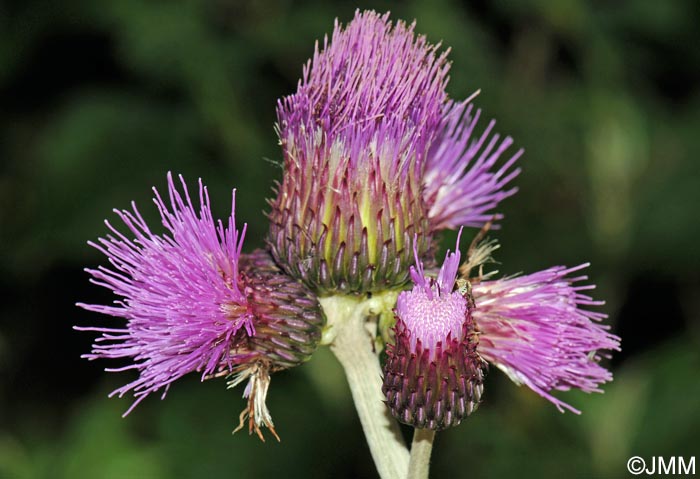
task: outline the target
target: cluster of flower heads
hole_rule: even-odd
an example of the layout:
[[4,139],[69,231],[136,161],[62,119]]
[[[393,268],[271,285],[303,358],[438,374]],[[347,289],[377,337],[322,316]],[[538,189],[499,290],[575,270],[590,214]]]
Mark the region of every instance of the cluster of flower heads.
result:
[[129,231],[125,233],[107,223],[112,234],[92,244],[109,258],[110,266],[89,270],[95,283],[114,291],[119,298],[112,306],[79,304],[89,310],[126,319],[126,326],[77,328],[101,333],[87,359],[108,358],[128,360],[126,365],[113,371],[135,369],[140,376],[112,394],[134,393],[134,406],[151,393],[167,390],[172,382],[191,372],[200,373],[202,380],[227,375],[231,386],[248,380],[244,395],[249,402],[240,419],[259,435],[262,425],[274,430],[265,402],[271,372],[304,363],[318,346],[325,320],[317,297],[338,294],[361,294],[414,287],[398,295],[393,344],[388,345],[383,390],[392,413],[401,421],[422,428],[440,429],[455,425],[478,407],[488,363],[561,407],[576,410],[552,396],[551,391],[577,388],[591,392],[612,377],[599,363],[601,351],[618,349],[620,340],[598,323],[605,315],[585,309],[600,304],[582,293],[592,287],[575,285],[586,277],[569,275],[582,268],[555,267],[535,274],[496,280],[482,274],[471,276],[491,256],[493,242],[471,248],[465,263],[460,267],[461,252],[448,253],[436,279],[426,273],[433,267],[438,232],[467,226],[481,228],[502,217],[492,210],[517,190],[508,184],[520,171],[513,167],[523,150],[501,160],[513,141],[493,133],[493,120],[478,134],[479,113],[470,101],[452,101],[445,92],[449,68],[447,53],[414,32],[414,26],[371,12],[358,12],[345,28],[337,22],[331,39],[326,38],[305,67],[296,92],[278,101],[278,127],[285,172],[270,202],[268,248],[243,254],[244,229],[236,229],[234,210],[226,222],[213,220],[207,190],[199,181],[199,207],[191,199],[183,179],[179,188],[168,174],[168,202],[156,192],[155,199],[166,233],[153,233],[137,210],[115,212]]

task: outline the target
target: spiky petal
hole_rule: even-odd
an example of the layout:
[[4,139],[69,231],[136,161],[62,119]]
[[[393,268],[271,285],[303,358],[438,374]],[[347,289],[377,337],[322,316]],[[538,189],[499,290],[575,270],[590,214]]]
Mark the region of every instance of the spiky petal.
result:
[[83,356],[88,359],[108,358],[132,360],[132,364],[107,371],[138,370],[139,378],[112,392],[121,396],[132,391],[137,399],[126,414],[151,393],[163,389],[163,397],[172,382],[191,372],[200,372],[203,378],[213,373],[223,364],[232,367],[235,361],[230,355],[231,346],[255,333],[253,318],[244,292],[240,287],[238,265],[245,229],[239,232],[235,225],[235,198],[227,225],[212,219],[207,188],[199,183],[199,211],[197,211],[181,176],[182,194],[168,173],[168,200],[163,199],[156,189],[154,200],[168,234],[158,235],[151,231],[134,204],[131,210],[114,210],[130,233],[126,234],[105,221],[112,234],[89,243],[108,257],[110,265],[86,270],[92,277],[91,282],[112,290],[120,298],[111,306],[78,303],[81,308],[129,320],[126,327],[81,327],[76,329],[100,332],[102,336],[96,340],[91,353]]
[[460,252],[448,253],[436,280],[425,276],[422,266],[417,260],[417,269],[412,268],[411,276],[415,285],[411,291],[402,292],[398,297],[396,311],[395,343],[388,346],[384,372],[383,391],[392,414],[400,421],[415,427],[438,430],[457,425],[477,408],[482,393],[486,364],[477,354],[478,337],[475,333],[467,297],[455,290],[456,277],[460,259]]
[[475,110],[469,101],[449,105],[439,136],[432,145],[428,154],[425,173],[423,180],[424,188],[423,197],[428,209],[428,216],[434,229],[455,229],[461,226],[481,227],[489,221],[494,219],[499,220],[503,215],[493,213],[493,209],[504,199],[514,194],[518,188],[507,186],[520,172],[519,168],[513,169],[513,165],[522,154],[524,150],[519,150],[500,166],[496,169],[498,161],[507,151],[514,141],[508,136],[501,141],[499,134],[492,134],[495,121],[490,121],[484,131],[480,134],[475,131],[482,110]]
[[313,58],[306,66],[297,92],[278,103],[278,131],[284,155],[284,176],[275,200],[271,201],[269,245],[276,260],[289,274],[302,279],[318,293],[374,291],[395,287],[406,282],[414,244],[423,258],[431,244],[430,228],[421,195],[425,154],[442,121],[448,66],[445,53],[441,54],[421,36],[414,36],[414,25],[392,24],[387,15],[381,16],[373,12],[358,13],[346,28],[337,23],[331,40],[326,39],[321,51],[317,45]]
[[517,384],[524,384],[556,405],[562,412],[564,408],[577,413],[576,409],[550,394],[554,390],[580,389],[586,392],[602,392],[598,386],[612,379],[612,374],[598,363],[605,350],[619,350],[620,338],[608,332],[608,327],[598,323],[607,315],[586,308],[603,304],[583,293],[595,286],[573,284],[586,280],[586,276],[566,277],[588,266],[584,264],[573,268],[559,266],[528,275],[497,280],[479,282],[473,285],[472,291],[475,304],[473,315],[480,337],[478,351],[482,357],[502,370]]

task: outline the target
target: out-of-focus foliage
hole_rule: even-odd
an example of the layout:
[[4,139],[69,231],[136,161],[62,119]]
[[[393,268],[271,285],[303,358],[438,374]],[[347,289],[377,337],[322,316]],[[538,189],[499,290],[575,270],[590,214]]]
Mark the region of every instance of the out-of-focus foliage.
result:
[[[74,308],[74,301],[110,302],[111,296],[88,283],[80,268],[103,261],[84,241],[106,233],[101,220],[135,199],[146,217],[155,218],[149,187],[164,187],[168,169],[209,184],[215,215],[228,213],[231,188],[238,188],[237,217],[249,224],[248,250],[260,245],[266,229],[265,200],[279,175],[280,153],[273,127],[276,99],[293,91],[315,41],[331,30],[335,16],[347,22],[357,4],[350,2],[271,0],[59,2],[35,0],[0,4],[0,289],[0,477],[40,478],[303,477],[372,477],[375,473],[341,372],[328,351],[320,351],[308,364],[273,378],[269,404],[283,443],[262,443],[241,433],[230,437],[243,405],[242,390],[226,391],[222,380],[200,384],[195,376],[173,386],[165,402],[151,397],[125,419],[120,418],[129,400],[106,399],[107,392],[130,379],[128,373],[107,375],[101,371],[107,365],[79,360],[93,338],[70,327],[110,321]],[[616,379],[601,396],[562,392],[584,415],[563,414],[525,388],[516,388],[496,370],[489,376],[482,408],[461,426],[438,435],[433,464],[433,477],[628,477],[625,466],[628,456],[697,455],[700,451],[700,247],[700,160],[700,8],[695,0],[598,2],[544,0],[479,2],[409,0],[398,5],[376,2],[361,7],[391,10],[395,18],[417,19],[419,31],[453,49],[450,94],[460,99],[481,88],[477,104],[525,149],[518,194],[504,203],[499,270],[506,274],[592,260],[591,274],[615,331],[623,337],[623,351],[611,360]]]

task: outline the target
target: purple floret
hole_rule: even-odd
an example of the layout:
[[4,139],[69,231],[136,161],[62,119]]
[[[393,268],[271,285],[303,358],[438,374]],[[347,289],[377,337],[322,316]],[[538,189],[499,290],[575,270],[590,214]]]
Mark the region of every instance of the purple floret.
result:
[[599,385],[612,380],[612,374],[598,363],[606,350],[619,350],[620,338],[608,332],[608,327],[599,323],[607,315],[585,309],[602,304],[582,292],[594,288],[594,285],[573,285],[577,282],[587,280],[587,276],[565,277],[589,265],[585,264],[573,268],[559,266],[528,275],[491,281],[484,281],[473,285],[473,294],[476,307],[473,314],[480,336],[478,351],[483,358],[503,370],[516,384],[524,384],[553,403],[561,410],[565,408],[576,413],[580,411],[549,394],[553,390],[581,389],[586,392],[601,392]]
[[498,133],[492,135],[495,120],[491,120],[485,130],[479,135],[475,130],[481,114],[481,109],[474,112],[472,103],[464,102],[450,107],[439,136],[432,145],[427,157],[427,164],[423,180],[424,188],[423,198],[429,209],[429,217],[435,229],[455,229],[461,226],[481,227],[489,221],[501,219],[502,215],[493,213],[493,209],[504,199],[514,194],[518,188],[507,186],[520,172],[520,168],[512,169],[513,165],[522,154],[524,150],[519,150],[495,170],[499,160],[507,151],[514,141],[508,136],[501,141]]
[[92,352],[83,356],[88,359],[111,358],[129,360],[128,365],[107,371],[138,370],[139,378],[112,392],[120,396],[132,391],[137,399],[126,414],[149,394],[164,388],[163,397],[172,382],[191,372],[200,372],[203,379],[223,368],[231,369],[238,359],[231,354],[237,340],[254,334],[253,317],[239,282],[238,264],[246,226],[240,232],[235,225],[235,191],[228,224],[213,221],[207,189],[199,182],[199,213],[195,208],[184,181],[180,176],[183,194],[168,173],[169,201],[165,201],[154,188],[155,202],[167,233],[160,235],[151,231],[133,203],[132,210],[114,210],[129,231],[126,235],[106,221],[112,233],[90,244],[108,257],[110,265],[87,270],[93,283],[112,290],[120,298],[111,306],[78,303],[83,309],[127,319],[125,328],[99,327],[79,327],[75,329],[103,333],[95,341]]
[[375,142],[380,150],[385,142],[399,143],[401,148],[392,148],[393,157],[384,159],[386,163],[405,161],[409,150],[420,155],[420,160],[441,123],[444,105],[447,100],[445,89],[449,64],[446,59],[447,52],[438,53],[439,45],[430,45],[424,36],[415,36],[415,23],[408,25],[400,21],[392,24],[388,14],[358,11],[353,20],[344,28],[337,20],[331,40],[325,37],[322,50],[317,43],[313,57],[306,65],[296,93],[278,101],[278,114],[280,137],[284,145],[291,135],[297,141],[321,131],[327,148],[340,142],[349,153],[349,160],[351,168],[361,168],[371,158],[370,143]]
[[439,342],[446,344],[449,335],[455,339],[461,339],[463,326],[467,318],[467,300],[458,292],[454,291],[456,277],[460,261],[460,253],[458,249],[454,253],[448,251],[443,264],[436,279],[426,277],[423,266],[416,256],[416,266],[411,268],[411,277],[415,285],[412,290],[400,293],[397,300],[396,315],[405,325],[406,330],[410,332],[410,344],[412,349],[416,348],[416,343],[419,339],[423,346],[434,354]]

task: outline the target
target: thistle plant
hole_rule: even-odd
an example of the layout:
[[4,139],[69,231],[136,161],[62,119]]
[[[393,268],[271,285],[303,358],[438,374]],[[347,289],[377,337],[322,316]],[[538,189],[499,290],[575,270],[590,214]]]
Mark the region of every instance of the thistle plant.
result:
[[[465,422],[478,408],[488,383],[487,374],[492,365],[563,410],[578,411],[553,394],[573,388],[593,393],[613,377],[599,362],[620,344],[601,322],[606,315],[591,309],[603,304],[587,296],[586,277],[576,273],[585,267],[554,267],[532,274],[495,279],[496,272],[484,272],[498,246],[482,236],[504,218],[496,211],[499,203],[517,192],[511,181],[521,172],[515,165],[523,151],[511,149],[514,140],[494,133],[494,120],[480,128],[481,111],[474,106],[474,96],[459,102],[446,94],[449,68],[448,51],[415,33],[415,25],[391,21],[388,14],[358,11],[346,27],[337,22],[331,37],[316,45],[312,59],[306,64],[296,92],[278,101],[276,126],[282,150],[283,174],[269,202],[270,227],[265,249],[244,253],[245,227],[236,227],[235,192],[231,215],[224,220],[213,220],[208,192],[201,182],[194,202],[183,179],[168,174],[168,200],[153,189],[165,232],[153,232],[136,209],[114,211],[126,228],[107,225],[111,233],[92,244],[107,257],[110,265],[87,270],[94,283],[112,290],[118,296],[113,305],[78,304],[85,309],[123,319],[116,325],[76,328],[100,333],[87,359],[127,359],[131,364],[111,371],[136,370],[138,377],[112,393],[121,396],[131,392],[136,399],[125,415],[150,394],[161,390],[163,398],[175,380],[193,372],[205,380],[226,376],[231,387],[247,381],[243,394],[247,401],[236,430],[246,426],[262,439],[264,426],[279,439],[265,402],[273,372],[305,363],[319,346],[329,346],[344,369],[373,459],[382,478],[427,477],[434,432]],[[463,260],[459,243],[439,266],[435,258],[442,229],[460,229],[459,238],[471,227],[476,234]],[[410,452],[401,439],[397,420],[416,429]]]

